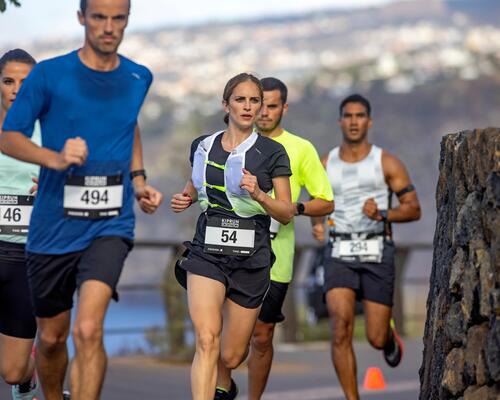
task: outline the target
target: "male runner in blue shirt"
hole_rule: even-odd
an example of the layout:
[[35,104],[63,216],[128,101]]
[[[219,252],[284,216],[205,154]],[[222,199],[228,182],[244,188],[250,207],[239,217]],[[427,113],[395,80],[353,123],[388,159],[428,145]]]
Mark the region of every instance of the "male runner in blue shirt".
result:
[[[63,383],[68,360],[66,341],[69,332],[73,292],[78,289],[78,305],[73,331],[75,358],[72,364],[70,385],[73,400],[91,400],[99,398],[105,374],[107,359],[103,344],[103,322],[110,298],[117,299],[116,286],[126,257],[132,246],[135,219],[133,209],[134,193],[143,212],[153,213],[162,201],[162,194],[145,184],[140,133],[137,123],[137,117],[152,80],[149,70],[118,54],[117,50],[127,25],[130,8],[130,0],[81,0],[78,17],[85,30],[85,41],[82,49],[38,64],[26,81],[4,123],[0,149],[6,154],[41,166],[39,189],[32,216],[27,246],[28,275],[39,332],[38,337],[37,368],[46,400],[61,400]],[[41,123],[43,148],[33,144],[29,139],[37,118]]]

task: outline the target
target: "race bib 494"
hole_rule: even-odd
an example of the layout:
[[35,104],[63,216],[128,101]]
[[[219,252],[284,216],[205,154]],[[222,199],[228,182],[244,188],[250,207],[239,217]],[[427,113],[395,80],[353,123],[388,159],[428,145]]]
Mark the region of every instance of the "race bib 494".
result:
[[122,175],[116,175],[114,176],[68,176],[64,188],[64,199],[63,203],[65,216],[72,218],[95,219],[114,217],[119,215],[123,204],[123,188]]

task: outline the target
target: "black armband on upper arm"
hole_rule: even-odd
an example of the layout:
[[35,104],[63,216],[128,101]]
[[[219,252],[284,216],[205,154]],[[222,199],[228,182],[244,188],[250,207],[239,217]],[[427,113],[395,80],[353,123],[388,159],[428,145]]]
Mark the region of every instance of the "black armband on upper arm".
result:
[[411,184],[401,190],[397,192],[396,193],[396,194],[398,198],[402,196],[407,193],[411,192],[415,190],[415,188],[413,184]]

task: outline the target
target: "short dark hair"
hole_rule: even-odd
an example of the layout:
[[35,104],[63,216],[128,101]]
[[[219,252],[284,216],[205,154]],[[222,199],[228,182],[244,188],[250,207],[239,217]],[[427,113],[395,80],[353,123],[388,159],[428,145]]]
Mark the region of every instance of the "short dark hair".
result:
[[36,64],[36,61],[29,53],[22,49],[17,48],[6,52],[0,59],[0,74],[2,73],[4,68],[7,63],[12,62],[17,62],[33,66]]
[[[80,0],[80,10],[82,14],[85,14],[86,8],[87,10],[88,0]],[[130,7],[131,0],[129,0],[129,9]]]
[[280,80],[276,78],[272,77],[268,77],[261,79],[261,81],[264,91],[270,91],[279,90],[282,103],[284,104],[287,102],[288,90],[286,85]]
[[351,103],[359,103],[363,105],[366,109],[368,117],[372,116],[371,115],[371,107],[370,103],[366,98],[359,94],[352,94],[345,98],[341,103],[339,109],[339,115],[342,116],[343,110],[346,104]]
[[80,10],[82,14],[86,14],[85,13],[87,6],[87,0],[80,0]]

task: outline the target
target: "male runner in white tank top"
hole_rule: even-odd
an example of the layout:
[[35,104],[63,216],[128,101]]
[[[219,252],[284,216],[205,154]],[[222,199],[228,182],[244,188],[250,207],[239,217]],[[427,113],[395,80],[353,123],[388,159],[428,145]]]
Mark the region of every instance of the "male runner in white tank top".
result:
[[[356,362],[352,344],[356,299],[362,300],[365,318],[366,334],[369,342],[374,348],[383,350],[385,360],[393,368],[400,363],[403,350],[402,343],[395,331],[391,316],[395,275],[394,260],[394,246],[390,230],[390,223],[419,220],[421,213],[417,195],[404,165],[397,157],[368,142],[367,134],[372,125],[370,102],[360,95],[351,95],[341,102],[339,124],[343,134],[343,140],[341,146],[330,151],[322,160],[335,193],[335,211],[330,215],[328,241],[325,257],[325,281],[324,288],[327,305],[332,324],[332,360],[347,400],[359,400],[356,373]],[[326,237],[322,219],[314,219],[313,234],[320,242]],[[399,204],[394,207],[389,206],[392,192],[398,196]]]

